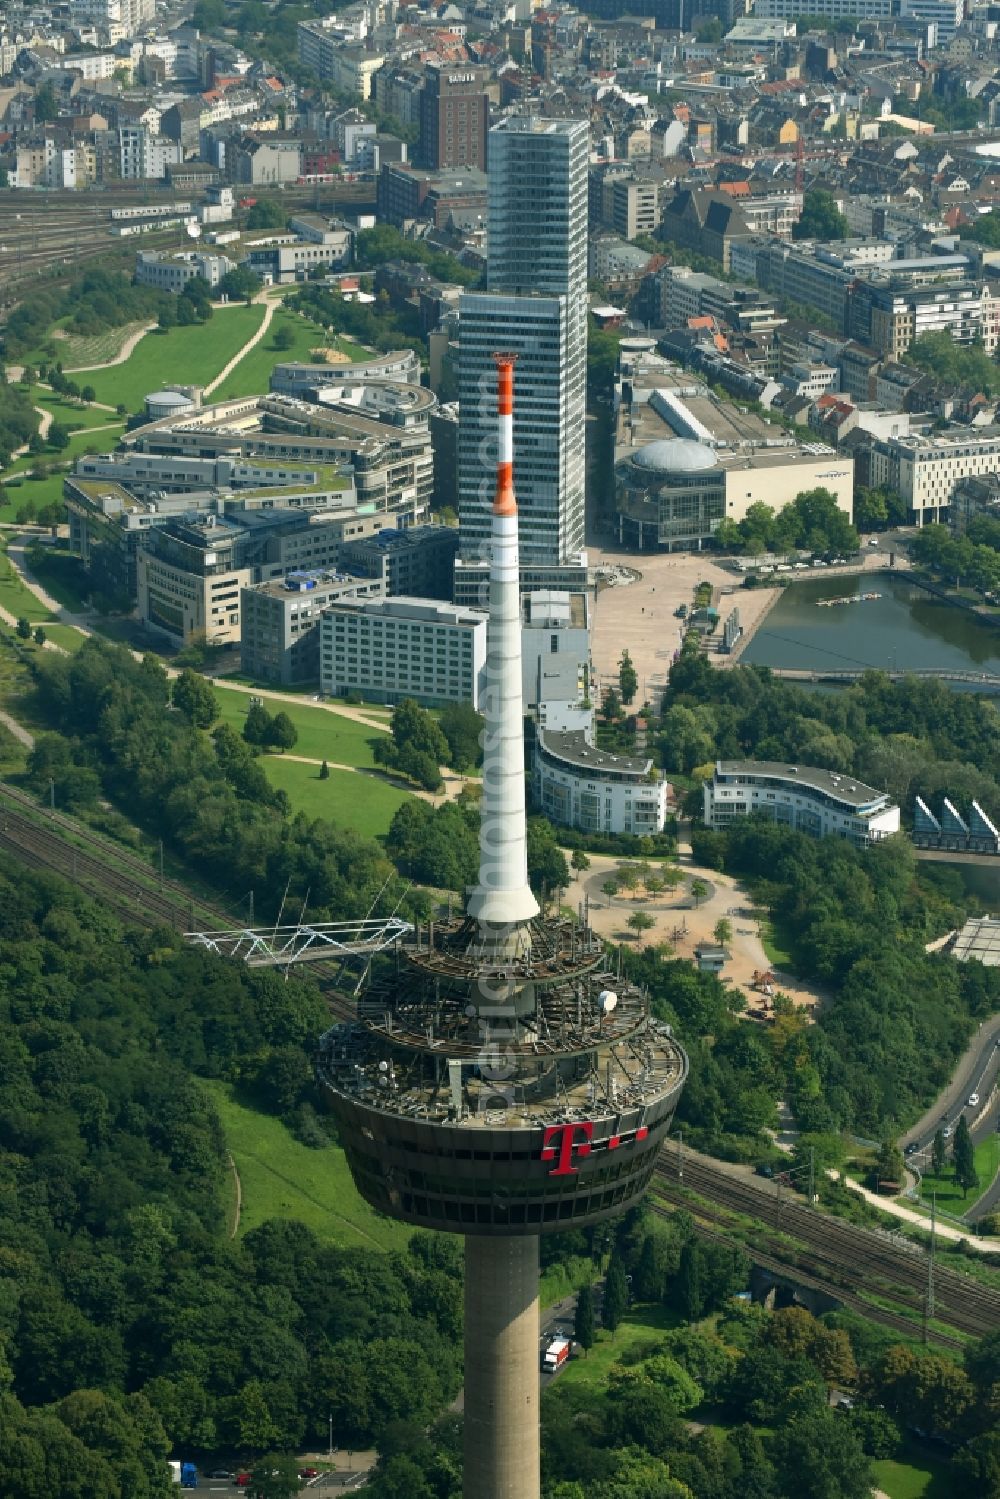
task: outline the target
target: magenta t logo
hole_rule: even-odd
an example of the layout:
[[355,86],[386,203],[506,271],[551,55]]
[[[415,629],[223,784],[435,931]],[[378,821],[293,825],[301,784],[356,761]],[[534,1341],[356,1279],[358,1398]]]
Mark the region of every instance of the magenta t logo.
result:
[[545,1129],[541,1157],[543,1161],[557,1161],[556,1166],[549,1172],[550,1176],[576,1174],[578,1169],[572,1162],[574,1149],[581,1157],[591,1154],[591,1142],[593,1134],[593,1124],[589,1121],[550,1126]]

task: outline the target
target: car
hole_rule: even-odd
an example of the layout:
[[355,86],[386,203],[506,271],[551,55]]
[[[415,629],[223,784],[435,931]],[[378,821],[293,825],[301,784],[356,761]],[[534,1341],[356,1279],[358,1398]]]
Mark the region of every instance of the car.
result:
[[876,537],[872,537],[868,539],[867,544],[870,547],[876,547],[880,544]]
[[953,1127],[949,1124],[944,1127],[942,1131],[942,1135],[945,1140],[949,1139],[952,1135],[953,1131]]
[[682,602],[675,611],[675,617],[682,618],[686,617],[688,610],[688,606]]
[[916,1152],[919,1148],[917,1142],[911,1142],[905,1147],[904,1154],[905,1156],[909,1156]]
[[976,1107],[979,1103],[979,1096],[978,1092],[973,1092],[969,1097],[967,1103],[968,1107]]
[[762,1162],[755,1167],[755,1174],[767,1179],[772,1179],[774,1175],[774,1170],[770,1163]]
[[245,1488],[252,1482],[252,1473],[248,1470],[241,1470],[236,1474],[235,1481],[236,1487]]
[[298,1477],[303,1480],[307,1480],[315,1478],[319,1476],[319,1470],[311,1466],[298,1469]]
[[211,1479],[226,1479],[230,1480],[234,1479],[235,1475],[233,1471],[222,1468],[218,1468],[209,1472],[206,1476]]

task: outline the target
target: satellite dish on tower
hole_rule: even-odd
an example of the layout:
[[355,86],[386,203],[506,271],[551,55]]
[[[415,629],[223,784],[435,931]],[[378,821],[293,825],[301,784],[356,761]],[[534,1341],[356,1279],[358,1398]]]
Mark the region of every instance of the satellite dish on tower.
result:
[[601,991],[598,997],[598,1006],[602,1014],[606,1015],[611,1013],[616,1007],[618,1003],[618,996],[616,992],[606,989]]
[[186,222],[185,229],[187,236],[194,240],[198,239],[201,235],[202,230],[200,224],[194,221]]

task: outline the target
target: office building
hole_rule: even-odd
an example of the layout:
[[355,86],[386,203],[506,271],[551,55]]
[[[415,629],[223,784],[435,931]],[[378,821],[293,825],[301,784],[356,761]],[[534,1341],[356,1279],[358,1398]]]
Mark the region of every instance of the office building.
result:
[[422,166],[431,169],[474,167],[486,171],[489,100],[486,89],[490,74],[487,68],[433,66],[428,69],[426,81],[420,93],[419,126],[419,159]]
[[459,318],[459,505],[462,561],[481,562],[489,540],[492,467],[495,457],[494,352],[500,348],[517,356],[515,428],[522,564],[551,566],[578,559],[584,544],[588,127],[583,121],[514,116],[490,130],[487,292],[462,295]]
[[335,696],[360,692],[367,700],[395,704],[408,697],[425,706],[444,706],[450,703],[470,703],[478,709],[484,687],[487,614],[435,600],[399,597],[390,599],[339,600],[323,611],[320,629],[320,683],[323,692]]
[[158,251],[139,251],[136,256],[135,279],[137,284],[150,286],[179,296],[189,281],[200,276],[212,287],[216,287],[226,274],[236,267],[225,255],[196,251],[168,254]]
[[757,815],[816,837],[827,836],[840,837],[862,848],[900,831],[900,810],[888,795],[862,783],[852,776],[824,769],[773,762],[741,761],[718,761],[712,779],[703,786],[703,819],[709,828],[722,829],[738,818]]
[[912,434],[874,443],[870,455],[870,475],[872,484],[891,483],[898,490],[908,510],[908,523],[919,525],[949,521],[955,491],[968,480],[988,476],[1000,471],[1000,427],[964,428],[928,435]]
[[341,551],[341,567],[358,578],[378,580],[387,596],[405,595],[451,601],[454,561],[458,546],[458,530],[449,526],[423,525],[404,529],[382,529],[373,535],[346,542]]
[[381,579],[358,579],[347,574],[322,572],[290,572],[284,579],[243,587],[240,597],[241,623],[241,667],[245,676],[282,685],[318,684],[320,677],[320,623],[323,609],[339,599],[380,597],[384,592]]

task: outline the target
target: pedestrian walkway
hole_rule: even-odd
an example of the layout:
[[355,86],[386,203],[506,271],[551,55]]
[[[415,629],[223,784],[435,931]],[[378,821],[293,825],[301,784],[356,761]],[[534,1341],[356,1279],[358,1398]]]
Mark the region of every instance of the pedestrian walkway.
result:
[[[930,1233],[931,1222],[928,1216],[907,1208],[899,1201],[883,1198],[846,1176],[842,1178],[836,1169],[828,1167],[827,1174],[832,1180],[842,1180],[843,1185],[855,1192],[880,1211],[913,1224]],[[942,1223],[938,1219],[935,1231],[937,1237],[956,1242],[965,1242],[972,1251],[987,1254],[996,1254],[1000,1246],[1000,1241],[995,1237],[980,1238]]]
[[268,294],[269,289],[265,289],[254,298],[254,302],[263,303],[265,310],[263,320],[259,328],[237,352],[218,375],[204,387],[204,396],[209,396],[221,385],[254,347],[261,341],[268,331],[276,307],[282,303],[274,301]]

